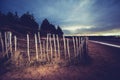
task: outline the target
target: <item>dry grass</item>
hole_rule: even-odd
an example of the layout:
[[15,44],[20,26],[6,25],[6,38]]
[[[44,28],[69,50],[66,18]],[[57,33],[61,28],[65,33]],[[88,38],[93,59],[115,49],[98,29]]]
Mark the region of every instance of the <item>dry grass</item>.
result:
[[73,65],[62,67],[56,64],[48,64],[41,66],[33,66],[21,69],[15,69],[6,73],[7,74],[1,75],[1,80],[33,80],[120,80],[120,60],[119,58],[120,54],[120,50],[115,48],[105,46],[93,43],[89,43],[89,54],[92,59],[91,63],[87,64]]

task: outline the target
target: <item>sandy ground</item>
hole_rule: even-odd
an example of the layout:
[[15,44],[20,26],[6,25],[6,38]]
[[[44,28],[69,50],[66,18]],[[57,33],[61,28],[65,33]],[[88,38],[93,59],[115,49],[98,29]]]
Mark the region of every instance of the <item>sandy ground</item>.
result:
[[91,58],[91,60],[89,64],[82,64],[75,66],[77,65],[72,65],[68,67],[60,67],[56,65],[49,65],[34,67],[30,67],[22,69],[15,69],[4,74],[0,75],[0,80],[120,80],[120,49],[115,48],[102,45],[90,42],[89,43],[89,54]]

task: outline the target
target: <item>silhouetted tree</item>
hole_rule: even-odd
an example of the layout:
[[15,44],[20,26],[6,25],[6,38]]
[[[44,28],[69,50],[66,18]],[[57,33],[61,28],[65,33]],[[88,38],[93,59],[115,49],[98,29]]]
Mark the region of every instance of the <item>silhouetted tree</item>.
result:
[[39,25],[38,24],[35,20],[34,16],[28,12],[24,14],[20,17],[19,17],[17,12],[13,13],[12,12],[8,12],[6,15],[0,12],[0,30],[4,32],[5,31],[9,30],[19,33],[24,33],[22,34],[31,33],[35,33],[39,31],[40,31],[41,35],[44,36],[45,36],[49,33],[54,34],[59,34],[57,35],[62,36],[63,34],[63,33],[60,27],[59,26],[56,30],[55,25],[48,23],[50,22],[46,19],[44,19],[41,25],[40,30],[38,30]]
[[32,15],[28,12],[24,14],[23,14],[20,19],[20,24],[25,26],[29,29],[33,30],[34,31],[38,30],[38,26],[39,26],[37,22],[35,20],[33,16],[34,15]]
[[41,25],[40,31],[42,36],[46,36],[48,33],[51,33],[51,28],[53,25],[49,23],[50,22],[46,19],[44,19]]
[[15,24],[19,24],[19,20],[20,22],[18,14],[16,11],[14,16]]
[[18,23],[19,19],[18,14],[17,16],[17,12],[16,11],[14,15],[12,12],[8,12],[6,15],[0,12],[0,25],[13,25]]
[[58,26],[57,29],[57,31],[56,31],[59,37],[62,37],[63,36],[63,32],[61,28]]
[[51,27],[49,29],[51,34],[56,34],[56,29],[54,25],[52,24],[48,25]]
[[50,22],[46,19],[44,19],[41,25],[40,30],[42,36],[47,36],[48,33],[52,34],[56,34],[56,29],[54,25],[49,23]]
[[12,12],[8,12],[6,16],[6,23],[9,24],[14,24],[15,18],[13,13]]
[[47,19],[44,19],[42,23],[40,28],[40,32],[42,36],[46,36],[47,34],[48,32],[49,34],[49,26],[50,24]]
[[5,16],[6,17],[0,10],[0,26],[1,26],[5,25],[6,21],[6,20]]
[[57,30],[54,25],[49,23],[50,22],[46,19],[44,19],[42,23],[40,28],[40,32],[42,36],[47,36],[48,33],[53,34],[58,34],[59,37],[63,35],[63,33],[60,27],[58,26]]

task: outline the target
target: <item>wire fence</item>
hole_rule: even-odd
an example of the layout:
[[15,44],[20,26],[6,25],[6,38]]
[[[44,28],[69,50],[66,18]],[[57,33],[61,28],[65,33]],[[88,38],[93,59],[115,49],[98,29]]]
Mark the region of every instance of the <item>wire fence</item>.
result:
[[[37,62],[42,63],[55,63],[62,62],[60,63],[75,62],[80,61],[88,52],[88,37],[80,36],[67,37],[63,35],[62,37],[57,36],[59,35],[51,34],[47,34],[47,36],[45,37],[41,37],[39,31],[38,34],[34,34],[34,36],[27,34],[26,37],[21,37],[13,35],[12,34],[11,32],[5,32],[3,36],[0,32],[0,37],[1,55],[4,57],[6,55],[12,59],[12,60],[15,64],[20,66],[23,65],[27,65],[31,63]],[[10,57],[9,55],[10,53]]]

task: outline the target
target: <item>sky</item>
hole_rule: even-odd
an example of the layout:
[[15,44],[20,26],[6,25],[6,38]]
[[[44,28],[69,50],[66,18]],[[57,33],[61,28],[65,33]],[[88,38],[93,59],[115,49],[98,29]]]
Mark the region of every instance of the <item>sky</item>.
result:
[[46,18],[53,24],[57,26],[58,24],[61,27],[65,34],[72,35],[79,35],[83,34],[96,35],[120,35],[120,0],[0,0],[0,11],[4,13],[7,13],[8,11],[15,12],[17,11],[19,15],[21,15],[26,12],[28,11],[33,14],[39,24],[41,24],[42,20],[43,20]]

